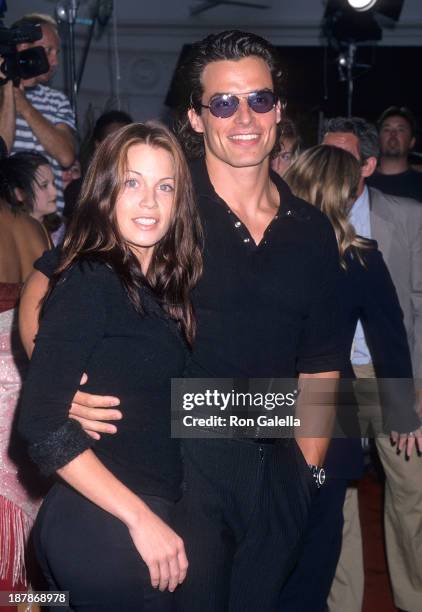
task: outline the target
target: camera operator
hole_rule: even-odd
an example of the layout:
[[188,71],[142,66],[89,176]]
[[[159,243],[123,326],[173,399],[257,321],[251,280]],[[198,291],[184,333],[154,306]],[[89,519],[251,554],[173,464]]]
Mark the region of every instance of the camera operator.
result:
[[63,208],[62,181],[62,168],[70,166],[75,159],[75,122],[74,115],[67,97],[61,92],[46,85],[53,75],[58,65],[60,42],[56,23],[49,15],[33,14],[24,16],[12,26],[19,27],[28,24],[40,24],[43,37],[38,41],[21,43],[16,46],[18,52],[36,46],[42,46],[46,53],[49,66],[48,71],[34,78],[22,80],[17,88],[10,81],[3,85],[0,92],[0,133],[5,141],[10,152],[27,151],[38,151],[47,157],[52,165],[58,194],[57,201],[59,207]]

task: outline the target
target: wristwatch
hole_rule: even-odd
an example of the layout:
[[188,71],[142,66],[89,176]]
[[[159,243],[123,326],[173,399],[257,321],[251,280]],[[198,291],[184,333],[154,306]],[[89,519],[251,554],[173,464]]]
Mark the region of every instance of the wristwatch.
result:
[[324,468],[316,465],[310,464],[308,464],[309,469],[318,489],[322,487],[324,485],[326,478],[326,476]]

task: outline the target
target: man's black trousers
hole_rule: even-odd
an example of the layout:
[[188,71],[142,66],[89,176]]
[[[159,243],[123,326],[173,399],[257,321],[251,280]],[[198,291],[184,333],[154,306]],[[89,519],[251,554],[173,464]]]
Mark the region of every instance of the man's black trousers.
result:
[[183,537],[189,562],[188,576],[184,584],[175,591],[179,612],[276,612],[281,590],[300,553],[312,500],[317,489],[302,454],[294,440],[277,440],[275,444],[250,440],[183,440],[185,483],[182,499],[176,506],[176,531]]

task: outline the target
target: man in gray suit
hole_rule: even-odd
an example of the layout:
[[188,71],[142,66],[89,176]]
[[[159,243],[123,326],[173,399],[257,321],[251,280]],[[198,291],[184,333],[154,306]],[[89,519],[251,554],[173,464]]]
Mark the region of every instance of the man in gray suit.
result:
[[[359,118],[335,118],[328,122],[323,142],[349,151],[361,162],[362,166],[358,197],[351,210],[350,219],[358,233],[377,241],[395,285],[403,313],[412,357],[415,379],[422,379],[422,206],[414,200],[387,195],[374,188],[366,186],[365,182],[375,170],[379,153],[378,135],[374,126]],[[411,612],[419,611],[422,598],[422,481],[422,458],[413,452],[408,460],[395,452],[388,437],[376,436],[376,446],[386,474],[385,507],[385,532],[388,562],[395,603],[401,609]],[[345,500],[345,527],[343,535],[343,549],[328,602],[330,611],[360,612],[363,596],[363,576],[362,547],[356,490],[351,490]],[[358,324],[354,342],[352,361],[357,378],[367,379],[374,376],[371,358],[362,330]],[[375,434],[382,432],[381,410],[360,406],[360,414],[365,425],[370,424]],[[414,431],[408,435],[414,438]]]

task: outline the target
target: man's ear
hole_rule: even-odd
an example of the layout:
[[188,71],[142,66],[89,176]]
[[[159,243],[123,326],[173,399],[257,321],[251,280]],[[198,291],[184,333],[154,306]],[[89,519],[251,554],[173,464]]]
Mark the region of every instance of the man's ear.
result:
[[361,171],[361,175],[364,179],[369,177],[374,173],[377,166],[377,158],[372,156],[367,158],[362,166]]
[[413,136],[410,142],[410,147],[409,147],[411,151],[414,147],[416,142],[416,138],[414,137]]
[[202,119],[200,115],[196,113],[196,111],[192,108],[191,107],[188,111],[188,118],[192,128],[195,132],[199,133],[203,133],[204,129]]
[[21,188],[17,187],[14,188],[14,193],[17,201],[21,204],[24,204],[26,197],[25,198],[25,193]]

